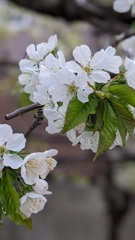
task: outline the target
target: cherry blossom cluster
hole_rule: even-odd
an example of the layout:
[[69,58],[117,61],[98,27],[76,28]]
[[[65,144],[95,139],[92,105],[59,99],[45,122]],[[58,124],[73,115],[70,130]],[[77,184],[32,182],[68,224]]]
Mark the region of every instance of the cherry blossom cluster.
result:
[[131,10],[131,14],[133,18],[135,15],[135,0],[115,0],[113,4],[113,9],[117,12],[122,13],[129,12],[127,11]]
[[55,156],[58,152],[57,150],[53,149],[44,152],[40,152],[29,154],[26,157],[23,151],[26,143],[26,139],[22,133],[13,133],[11,126],[4,124],[0,124],[0,164],[1,176],[3,171],[7,168],[11,168],[14,172],[19,170],[16,181],[19,186],[20,194],[19,192],[20,198],[20,210],[28,219],[32,213],[36,213],[42,210],[47,200],[43,195],[52,194],[48,189],[48,184],[45,179],[49,172],[55,168],[57,161],[51,156]]
[[[33,104],[25,108],[34,109],[38,108],[48,122],[45,130],[50,134],[64,133],[71,142],[73,147],[79,143],[81,150],[86,150],[90,149],[96,154],[94,159],[102,154],[109,149],[113,149],[117,145],[124,146],[129,136],[133,134],[135,126],[135,61],[126,57],[124,64],[124,69],[121,73],[122,58],[116,55],[116,50],[112,45],[93,54],[87,45],[76,46],[73,51],[73,60],[66,61],[64,54],[58,47],[57,35],[49,37],[48,42],[44,42],[36,45],[30,44],[26,49],[25,57],[19,63],[21,73],[18,79],[23,88],[24,92],[28,95]],[[50,172],[56,167],[57,163],[54,157],[59,152],[55,149],[51,149],[43,152],[38,152],[26,154],[24,150],[26,143],[26,136],[29,134],[14,133],[10,125],[4,124],[0,124],[0,225],[2,222],[2,215],[3,213],[17,224],[26,226],[31,229],[31,221],[30,217],[32,213],[37,213],[43,209],[47,201],[46,195],[52,194],[48,189],[48,185],[46,178]],[[133,18],[135,15],[135,0],[113,0],[113,9],[121,14],[130,11]],[[135,35],[121,42],[123,49],[129,53],[131,57],[134,57],[135,39]]]
[[[26,52],[27,57],[19,62],[21,72],[23,73],[19,77],[19,83],[24,85],[24,91],[30,95],[30,101],[44,105],[43,112],[48,121],[48,125],[45,130],[50,134],[59,133],[62,131],[65,122],[65,118],[68,105],[71,99],[76,96],[80,102],[85,103],[89,101],[89,96],[96,91],[96,83],[107,84],[111,79],[111,73],[116,74],[120,72],[119,68],[122,62],[121,58],[115,55],[116,49],[110,46],[106,49],[101,50],[92,55],[90,48],[86,45],[77,46],[73,51],[74,60],[66,62],[63,52],[57,49],[57,36],[56,35],[49,37],[48,43],[41,43],[36,46],[32,44],[27,47]],[[98,132],[94,133],[90,131],[86,131],[86,124],[85,122],[65,134],[74,146],[79,142],[81,149],[90,149],[94,152],[96,152],[98,144],[99,136]]]

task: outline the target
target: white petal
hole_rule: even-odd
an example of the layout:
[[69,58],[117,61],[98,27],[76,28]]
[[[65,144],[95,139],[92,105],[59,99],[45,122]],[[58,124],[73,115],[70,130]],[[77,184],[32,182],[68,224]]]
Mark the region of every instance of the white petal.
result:
[[33,60],[37,60],[37,58],[36,49],[34,44],[30,44],[26,49],[27,54],[29,58]]
[[116,49],[111,46],[109,46],[105,51],[106,55],[110,58],[114,56],[116,52]]
[[65,84],[69,85],[73,83],[75,79],[76,75],[75,77],[74,73],[71,73],[70,71],[63,69],[61,70],[59,70],[56,75],[56,81],[57,81],[61,84]]
[[66,67],[70,72],[77,73],[83,70],[82,69],[79,65],[80,64],[78,64],[74,61],[69,61],[68,63],[67,61],[65,65]]
[[37,174],[33,175],[35,174],[32,175],[28,172],[24,165],[22,165],[21,170],[21,175],[23,179],[26,184],[32,185],[36,182],[39,177]]
[[45,59],[45,65],[50,71],[54,70],[52,71],[57,72],[60,68],[58,59],[54,57],[55,56],[51,53],[48,55],[47,56]]
[[45,180],[41,179],[39,179],[35,182],[37,183],[33,186],[34,191],[38,193],[43,195],[47,193],[48,188],[48,184]]
[[23,160],[19,155],[13,154],[4,154],[3,159],[4,159],[3,164],[4,166],[11,167],[13,169],[17,169],[22,166],[23,162]]
[[42,85],[46,87],[48,87],[53,83],[54,79],[53,74],[50,72],[51,71],[46,68],[42,68],[39,74],[39,80]]
[[48,40],[48,43],[49,51],[55,50],[54,49],[57,45],[57,35],[55,35],[51,36]]
[[77,92],[77,96],[79,101],[83,103],[90,101],[89,100],[88,95],[89,97],[89,93],[81,90],[79,89]]
[[86,150],[90,149],[94,152],[98,151],[97,150],[99,137],[99,133],[97,132],[93,134],[93,132],[87,131],[89,132],[85,131],[87,132],[82,133],[80,141],[81,145],[81,149],[83,150],[87,149]]
[[115,1],[114,1],[113,5],[113,9],[118,12],[123,13],[129,11],[131,6],[130,5],[127,1],[121,0],[117,0]]
[[45,159],[46,158],[44,152],[36,152],[38,153],[33,153],[26,156],[24,160],[24,164],[21,169],[21,174],[24,180],[27,184],[34,184],[41,174],[42,174],[48,170],[48,167],[46,162]]
[[24,134],[14,133],[16,134],[12,134],[9,140],[6,145],[6,148],[9,150],[16,151],[20,151],[25,147],[26,139],[24,136]]
[[28,196],[27,201],[27,207],[32,213],[36,213],[42,210],[43,210],[44,207],[46,202],[47,202],[47,199],[40,194],[38,194],[34,192],[31,192],[26,194]]
[[106,59],[107,57],[104,49],[101,49],[101,50],[95,53],[91,60],[90,65],[93,70],[99,70],[104,69],[104,67],[106,63]]
[[22,204],[26,201],[27,197],[25,194],[24,196],[22,196],[20,200],[21,204]]
[[108,59],[107,64],[106,62],[106,66],[104,66],[104,70],[117,74],[120,72],[119,68],[122,63],[122,59],[118,56],[114,56],[112,59]]
[[23,59],[19,62],[20,69],[21,71],[27,73],[31,73],[35,71],[38,71],[38,67],[33,60]]
[[27,170],[24,165],[23,167],[22,165],[21,170],[21,175],[23,179],[26,184],[32,185],[38,180],[39,176],[39,175],[33,172],[33,174],[30,173],[32,172],[27,171]]
[[75,128],[71,130],[66,133],[66,134],[68,138],[71,142],[75,142],[73,141],[76,140],[76,129]]
[[51,149],[44,152],[44,153],[46,157],[49,156],[54,156],[58,154],[58,150],[55,149]]
[[125,66],[126,70],[127,70],[125,74],[128,85],[135,89],[135,65],[134,61],[128,58],[126,58],[125,62]]
[[79,72],[75,79],[75,85],[79,87],[80,89],[84,89],[87,85],[88,78],[86,73],[84,72]]
[[27,73],[22,73],[24,74],[19,75],[18,79],[20,84],[23,85],[25,85],[29,83],[31,79],[32,75]]
[[56,102],[62,101],[66,98],[65,97],[68,93],[68,86],[57,83],[56,84],[51,86],[48,91],[49,93],[52,97],[51,97],[53,102],[58,103]]
[[46,127],[46,131],[51,134],[58,133],[60,133],[62,131],[64,124],[64,117],[63,119],[59,119],[54,122],[49,123],[48,127]]
[[[28,218],[30,217],[32,213],[31,212],[27,207],[27,205],[25,201],[20,207],[20,211]],[[24,196],[19,200],[22,201],[22,199]]]
[[42,43],[37,45],[38,61],[40,61],[44,59],[44,58],[48,53],[48,48],[47,43]]
[[110,77],[109,73],[105,72],[101,70],[96,70],[98,71],[93,71],[91,74],[91,76],[94,82],[103,83],[107,83],[108,81],[109,79],[110,81]]
[[4,144],[5,142],[9,141],[10,137],[11,137],[13,132],[11,126],[10,126],[6,124],[0,124],[0,146]]
[[62,116],[58,111],[51,109],[44,109],[44,115],[47,119],[52,121],[56,120],[60,118],[62,118]]
[[63,68],[65,65],[65,59],[64,55],[62,51],[58,51],[57,53],[59,60],[60,67]]
[[131,67],[131,69],[135,67],[135,65],[134,61],[130,59],[127,57],[126,56],[125,63],[125,68],[127,69]]
[[82,66],[86,66],[90,61],[91,57],[91,52],[90,48],[86,45],[80,45],[82,46],[77,46],[73,51],[73,55],[76,61],[82,65]]

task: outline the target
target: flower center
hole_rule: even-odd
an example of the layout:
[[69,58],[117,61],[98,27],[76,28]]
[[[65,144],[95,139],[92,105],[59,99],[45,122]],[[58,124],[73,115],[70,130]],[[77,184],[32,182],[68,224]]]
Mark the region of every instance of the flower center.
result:
[[38,173],[39,175],[41,172],[42,166],[41,162],[38,161],[34,159],[33,160],[29,160],[25,165],[27,170],[32,174]]
[[68,92],[71,93],[71,94],[76,92],[77,88],[74,84],[75,83],[71,84],[68,88]]
[[52,158],[51,157],[47,157],[46,160],[47,164],[50,166],[52,166]]
[[90,74],[91,70],[92,69],[88,66],[87,66],[82,69],[88,74]]
[[3,157],[3,153],[4,154],[6,150],[5,147],[1,146],[0,147],[0,157]]

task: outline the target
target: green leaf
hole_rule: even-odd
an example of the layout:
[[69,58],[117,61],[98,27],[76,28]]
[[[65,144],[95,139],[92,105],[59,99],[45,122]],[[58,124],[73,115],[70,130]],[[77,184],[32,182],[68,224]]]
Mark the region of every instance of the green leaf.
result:
[[1,192],[2,196],[2,200],[3,212],[5,212],[6,216],[16,224],[21,225],[27,226],[30,230],[32,228],[31,223],[31,219],[23,219],[21,215],[20,216],[19,211],[20,201],[19,196],[16,190],[13,186],[11,180],[10,176],[6,171],[3,173],[3,177],[1,183],[1,187],[2,191]]
[[99,142],[97,152],[95,156],[95,158],[102,154],[104,152],[108,150],[111,145],[112,145],[114,141],[116,136],[117,126],[117,119],[112,107],[111,106],[107,100],[104,100],[104,108],[103,121],[103,125],[99,133]]
[[115,85],[111,86],[109,90],[110,90],[110,94],[111,93],[114,95],[118,97],[122,100],[127,104],[129,104],[133,106],[134,108],[135,106],[135,90],[127,85],[125,84],[123,85]]
[[95,94],[91,94],[89,97],[89,102],[85,103],[80,102],[77,98],[77,97],[72,99],[69,103],[67,110],[65,121],[65,124],[63,128],[63,133],[65,133],[72,129],[78,125],[86,121],[89,115],[91,114],[95,114],[98,103],[98,99],[96,95]]
[[103,121],[104,107],[104,102],[103,101],[99,101],[98,106],[96,110],[96,121],[94,129],[94,132],[99,131],[100,131],[103,125]]
[[27,106],[31,104],[32,104],[32,103],[29,98],[29,94],[28,94],[24,92],[22,92],[19,98],[18,108],[19,106],[19,108]]
[[122,140],[122,144],[125,145],[126,141],[127,133],[128,132],[125,125],[124,121],[125,120],[121,118],[121,113],[120,115],[118,111],[114,112],[116,113],[117,119],[117,124],[120,135]]
[[120,133],[122,139],[123,145],[125,144],[127,132],[131,135],[133,132],[135,124],[135,121],[131,112],[129,109],[121,100],[114,96],[110,96],[112,97],[108,100],[110,101],[113,108],[117,117],[117,121],[118,129]]

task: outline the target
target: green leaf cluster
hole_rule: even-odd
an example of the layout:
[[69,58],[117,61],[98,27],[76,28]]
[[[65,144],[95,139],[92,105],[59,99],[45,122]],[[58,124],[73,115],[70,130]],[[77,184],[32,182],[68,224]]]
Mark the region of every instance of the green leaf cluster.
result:
[[63,133],[65,133],[69,131],[78,125],[86,121],[89,115],[92,115],[96,113],[96,109],[98,104],[98,98],[95,94],[91,94],[89,97],[89,102],[83,103],[78,100],[77,97],[73,98],[70,102],[68,106],[65,120],[65,124],[63,128]]
[[4,169],[2,178],[0,181],[0,221],[2,224],[2,217],[3,213],[11,220],[16,224],[19,225],[27,226],[30,230],[32,227],[32,223],[31,219],[27,219],[20,213],[19,209],[20,203],[20,199],[18,193],[13,185],[13,178],[10,174],[10,170],[9,172],[8,169]]
[[131,111],[128,105],[135,107],[135,90],[128,86],[125,82],[124,77],[119,77],[119,81],[112,81],[112,84],[108,84],[100,89],[101,97],[100,96],[99,91],[96,95],[96,91],[89,96],[89,102],[83,103],[78,100],[77,97],[73,98],[69,103],[66,114],[65,120],[65,124],[63,128],[63,134],[69,131],[77,126],[82,123],[86,123],[86,131],[93,131],[93,133],[97,131],[99,132],[99,139],[97,151],[95,157],[97,157],[109,149],[115,140],[117,130],[119,131],[123,145],[125,144],[127,136],[132,134],[135,126],[135,120]]

